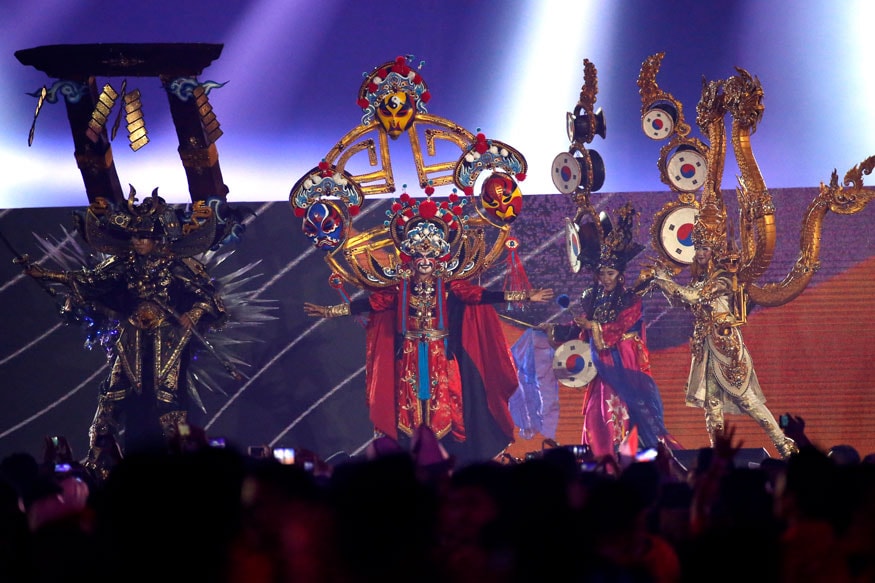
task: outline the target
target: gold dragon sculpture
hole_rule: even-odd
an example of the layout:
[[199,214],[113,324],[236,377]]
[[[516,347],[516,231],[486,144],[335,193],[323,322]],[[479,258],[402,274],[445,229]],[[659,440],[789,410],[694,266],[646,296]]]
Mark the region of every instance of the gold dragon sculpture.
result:
[[[659,88],[655,79],[665,53],[658,53],[646,58],[641,67],[638,83],[642,104],[642,128],[649,138],[668,140],[661,149],[658,164],[661,180],[678,194],[678,200],[667,203],[656,215],[651,230],[652,243],[662,262],[677,272],[692,261],[692,257],[667,244],[667,234],[677,223],[678,214],[697,221],[700,215],[725,221],[728,254],[724,259],[737,279],[736,314],[741,324],[745,323],[748,302],[763,306],[781,306],[798,297],[806,288],[820,265],[821,238],[824,218],[829,211],[843,215],[860,212],[875,196],[875,190],[863,187],[863,175],[869,175],[875,167],[875,156],[871,156],[849,170],[840,185],[835,169],[828,184],[821,183],[817,195],[808,206],[802,221],[800,237],[800,252],[793,267],[781,281],[763,283],[758,281],[767,271],[773,259],[777,237],[775,206],[752,148],[751,139],[764,115],[763,90],[760,81],[744,69],[736,67],[737,74],[723,80],[703,81],[702,94],[696,109],[696,124],[708,143],[689,136],[691,127],[684,121],[682,105],[670,94]],[[738,222],[728,219],[721,185],[727,150],[727,115],[730,119],[728,136],[738,167],[736,193],[738,204]]]

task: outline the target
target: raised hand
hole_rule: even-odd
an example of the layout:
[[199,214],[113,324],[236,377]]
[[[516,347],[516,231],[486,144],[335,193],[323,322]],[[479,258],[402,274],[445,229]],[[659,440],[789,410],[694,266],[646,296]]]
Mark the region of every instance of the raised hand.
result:
[[531,290],[528,299],[533,302],[545,302],[550,300],[554,297],[554,293],[552,288],[542,288]]

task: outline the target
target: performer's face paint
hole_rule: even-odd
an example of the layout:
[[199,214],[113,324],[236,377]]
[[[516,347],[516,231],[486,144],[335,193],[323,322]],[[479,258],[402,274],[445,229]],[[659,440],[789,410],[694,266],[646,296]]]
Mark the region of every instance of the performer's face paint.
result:
[[386,96],[382,100],[379,104],[376,110],[376,116],[388,134],[393,139],[397,139],[399,135],[405,131],[411,126],[414,119],[415,111],[414,105],[407,93],[399,91]]
[[305,235],[316,247],[321,249],[328,248],[332,249],[337,247],[340,243],[342,235],[344,221],[339,211],[331,205],[320,202],[316,202],[309,207],[303,220],[302,229]]
[[427,276],[433,273],[435,269],[436,264],[434,258],[428,258],[420,257],[414,259],[414,264],[417,274],[421,276]]

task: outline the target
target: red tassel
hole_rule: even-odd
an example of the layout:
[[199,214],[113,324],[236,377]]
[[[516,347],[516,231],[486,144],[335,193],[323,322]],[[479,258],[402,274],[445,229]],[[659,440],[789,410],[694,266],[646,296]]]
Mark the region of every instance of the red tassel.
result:
[[527,290],[531,288],[525,269],[519,254],[519,241],[515,238],[511,237],[504,243],[508,250],[507,261],[508,266],[504,284],[504,291],[520,291]]

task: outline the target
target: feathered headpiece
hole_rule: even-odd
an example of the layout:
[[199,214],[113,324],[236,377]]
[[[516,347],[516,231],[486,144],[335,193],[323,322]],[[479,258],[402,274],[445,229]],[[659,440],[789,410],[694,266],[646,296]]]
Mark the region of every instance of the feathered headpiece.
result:
[[598,223],[592,222],[585,223],[580,226],[580,238],[581,250],[579,258],[582,266],[590,271],[594,272],[603,267],[610,267],[621,272],[625,271],[627,264],[645,248],[633,239],[637,225],[638,213],[631,204],[627,202],[617,211],[613,222],[608,214],[604,211],[600,212]]

